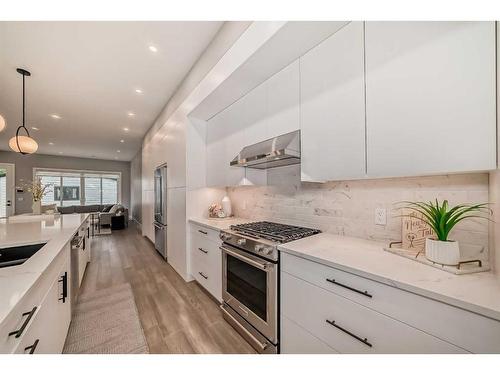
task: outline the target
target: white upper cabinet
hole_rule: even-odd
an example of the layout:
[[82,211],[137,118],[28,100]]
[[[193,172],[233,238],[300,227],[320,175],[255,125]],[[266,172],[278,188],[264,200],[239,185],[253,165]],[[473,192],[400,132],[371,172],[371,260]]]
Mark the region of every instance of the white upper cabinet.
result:
[[351,22],[300,58],[301,149],[301,180],[306,181],[320,181],[361,178],[365,176],[365,108],[364,85],[363,22]]
[[300,82],[299,61],[297,60],[276,74],[267,81],[265,85],[267,93],[267,105],[266,112],[267,128],[266,139],[298,130],[300,127]]
[[207,186],[265,185],[267,181],[267,171],[238,167],[232,167],[228,164],[240,152],[243,147],[286,133],[299,129],[299,66],[298,61],[288,66],[226,109],[215,116],[207,122]]
[[366,56],[366,100],[368,177],[406,176],[494,169],[496,165],[495,82],[495,22],[366,22],[365,30]]

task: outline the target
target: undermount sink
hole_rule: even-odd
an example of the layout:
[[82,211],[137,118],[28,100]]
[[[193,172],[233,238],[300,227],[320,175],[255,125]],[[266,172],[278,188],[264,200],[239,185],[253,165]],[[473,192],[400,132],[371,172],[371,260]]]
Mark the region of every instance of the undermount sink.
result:
[[9,247],[0,249],[0,268],[13,266],[22,264],[26,261],[45,245],[47,243],[37,243],[37,244]]

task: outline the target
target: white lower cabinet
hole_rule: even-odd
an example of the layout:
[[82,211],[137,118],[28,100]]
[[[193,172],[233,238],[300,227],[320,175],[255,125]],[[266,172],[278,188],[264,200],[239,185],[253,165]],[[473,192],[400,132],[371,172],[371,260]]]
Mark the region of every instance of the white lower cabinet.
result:
[[[287,273],[281,272],[281,281],[282,315],[296,322],[329,346],[340,353],[379,353],[466,353],[466,351],[460,348],[380,313],[363,306],[338,295],[325,290]],[[286,332],[282,335],[286,339]]]
[[190,244],[191,273],[195,280],[220,302],[222,302],[222,258],[221,251],[219,247],[222,243],[219,239],[219,231],[192,224],[191,223]]
[[[290,279],[289,275],[296,277],[303,283],[321,291],[327,295],[338,296],[337,300],[355,304],[361,307],[359,311],[371,311],[376,312],[440,339],[472,353],[500,353],[500,322],[463,309],[412,293],[347,272],[285,253],[281,253],[282,291],[291,286],[285,284],[284,280],[296,281]],[[288,312],[289,307],[282,305],[282,314],[288,316],[294,312]],[[317,302],[312,302],[311,306],[317,306]],[[403,344],[401,350],[407,349]],[[281,303],[287,302],[283,298]],[[432,352],[431,345],[428,350]]]
[[281,354],[338,354],[338,352],[316,337],[300,326],[284,316],[281,316]]
[[29,292],[18,305],[0,328],[0,352],[5,353],[32,354],[39,353],[54,354],[62,352],[71,318],[70,273],[70,247],[68,243],[41,278],[33,287],[34,292]]

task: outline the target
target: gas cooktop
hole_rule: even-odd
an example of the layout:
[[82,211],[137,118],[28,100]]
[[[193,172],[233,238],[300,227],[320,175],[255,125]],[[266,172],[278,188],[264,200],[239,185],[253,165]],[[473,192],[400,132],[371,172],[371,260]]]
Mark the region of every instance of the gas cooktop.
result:
[[271,222],[265,221],[258,222],[254,222],[243,224],[230,226],[231,231],[255,238],[260,238],[279,243],[284,243],[296,240],[316,234],[320,233],[320,230]]

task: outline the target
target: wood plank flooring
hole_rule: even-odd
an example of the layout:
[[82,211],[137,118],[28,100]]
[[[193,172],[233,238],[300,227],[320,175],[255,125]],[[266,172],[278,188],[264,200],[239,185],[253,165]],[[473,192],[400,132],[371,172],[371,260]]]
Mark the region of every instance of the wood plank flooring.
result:
[[92,246],[92,261],[88,265],[82,285],[82,293],[87,293],[125,282],[131,283],[132,288],[142,324],[151,353],[256,353],[253,349],[223,318],[217,303],[195,282],[186,283],[174,270],[155,250],[151,242],[142,236],[132,222],[126,230],[114,231],[112,235],[95,236]]

